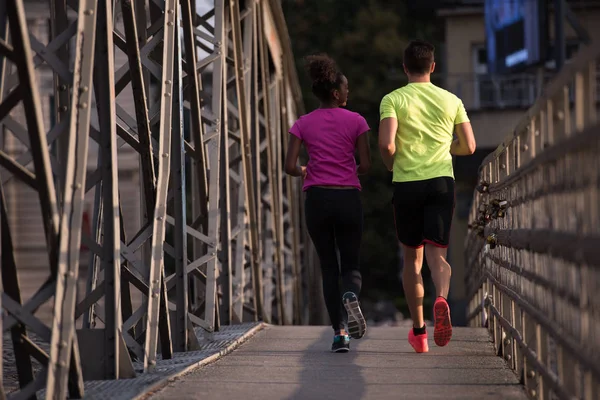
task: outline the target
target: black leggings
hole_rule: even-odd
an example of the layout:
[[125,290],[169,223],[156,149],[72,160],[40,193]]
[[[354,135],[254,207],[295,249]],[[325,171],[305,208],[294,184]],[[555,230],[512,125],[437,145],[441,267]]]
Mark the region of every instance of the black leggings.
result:
[[[318,187],[312,187],[307,190],[305,204],[305,214],[308,231],[313,242],[320,260],[323,283],[323,291],[326,305],[334,332],[343,329],[347,316],[342,304],[342,294],[348,291],[354,292],[358,296],[360,292],[362,281],[359,265],[359,256],[363,225],[363,212],[359,189],[330,189]],[[340,267],[337,256],[336,245],[340,255],[342,288],[344,292],[340,292]]]

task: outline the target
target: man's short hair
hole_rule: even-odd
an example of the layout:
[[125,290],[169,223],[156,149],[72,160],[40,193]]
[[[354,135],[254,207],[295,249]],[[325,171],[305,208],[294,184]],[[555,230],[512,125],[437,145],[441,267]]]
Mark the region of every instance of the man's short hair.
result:
[[404,57],[403,62],[408,72],[415,75],[423,75],[429,72],[434,60],[434,55],[435,47],[431,44],[427,42],[419,40],[415,40],[410,42],[404,52]]

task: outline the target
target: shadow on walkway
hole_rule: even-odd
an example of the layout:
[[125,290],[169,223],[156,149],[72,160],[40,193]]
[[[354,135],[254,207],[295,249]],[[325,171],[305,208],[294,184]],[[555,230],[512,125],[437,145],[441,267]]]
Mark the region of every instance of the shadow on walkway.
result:
[[301,360],[302,370],[298,378],[300,386],[298,390],[285,400],[303,400],[348,399],[357,400],[362,398],[365,393],[365,386],[366,382],[361,372],[361,367],[356,362],[360,345],[360,340],[352,340],[350,353],[331,353],[330,348],[333,337],[333,331],[328,327],[312,345],[306,349]]

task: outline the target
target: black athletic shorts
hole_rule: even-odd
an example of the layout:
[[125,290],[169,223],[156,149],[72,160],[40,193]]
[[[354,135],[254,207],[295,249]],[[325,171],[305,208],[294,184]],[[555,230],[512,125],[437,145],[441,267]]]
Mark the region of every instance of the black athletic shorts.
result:
[[394,182],[393,204],[395,224],[398,240],[407,247],[420,248],[426,243],[445,248],[448,246],[451,226],[455,203],[455,182],[451,177],[440,177],[432,179],[408,182]]

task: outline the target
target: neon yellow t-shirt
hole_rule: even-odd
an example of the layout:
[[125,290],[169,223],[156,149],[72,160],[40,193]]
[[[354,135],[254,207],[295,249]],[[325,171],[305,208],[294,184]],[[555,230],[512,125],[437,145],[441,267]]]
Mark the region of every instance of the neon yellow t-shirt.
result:
[[390,93],[382,99],[380,107],[380,120],[387,118],[395,118],[399,121],[395,139],[396,150],[393,168],[393,182],[403,182],[425,180],[440,177],[454,177],[450,147],[453,139],[454,125],[470,121],[461,100],[453,94],[430,83],[411,83]]

